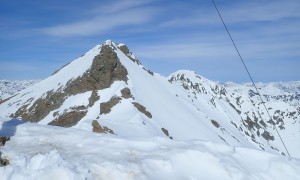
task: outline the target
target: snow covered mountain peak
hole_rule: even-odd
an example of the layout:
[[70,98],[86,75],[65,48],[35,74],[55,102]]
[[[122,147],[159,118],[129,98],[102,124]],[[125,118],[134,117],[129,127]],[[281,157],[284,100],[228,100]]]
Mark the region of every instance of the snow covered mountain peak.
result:
[[165,137],[170,139],[185,140],[196,139],[204,141],[210,141],[230,145],[257,148],[285,153],[278,136],[273,129],[274,124],[283,134],[283,138],[290,139],[287,145],[291,150],[293,156],[299,157],[300,142],[296,142],[299,136],[299,117],[300,111],[298,94],[285,92],[284,96],[264,94],[266,99],[266,104],[274,118],[270,121],[263,110],[262,105],[252,88],[246,85],[237,85],[233,84],[229,86],[209,80],[192,71],[184,70],[177,71],[166,78],[151,71],[144,67],[124,43],[117,44],[108,40],[96,46],[82,56],[71,62],[46,79],[17,93],[4,101],[0,101],[0,116],[4,117],[17,118],[41,124],[77,128],[95,132],[112,134],[124,137]]

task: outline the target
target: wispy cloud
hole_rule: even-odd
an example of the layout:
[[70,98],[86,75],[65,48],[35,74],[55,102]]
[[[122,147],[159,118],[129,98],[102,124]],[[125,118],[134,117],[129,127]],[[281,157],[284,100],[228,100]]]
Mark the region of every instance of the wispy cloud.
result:
[[[223,37],[219,34],[223,33],[217,33],[216,37],[206,38],[202,39],[193,34],[183,39],[179,37],[172,39],[172,41],[154,44],[145,45],[135,48],[136,55],[142,59],[144,58],[153,60],[174,62],[175,61],[187,61],[185,60],[206,62],[215,60],[220,61],[226,61],[239,58],[230,40],[225,33]],[[252,36],[240,36],[241,39],[237,42],[238,47],[242,55],[248,61],[259,60],[270,61],[277,59],[281,59],[300,56],[300,52],[298,50],[300,46],[299,42],[290,40],[290,37],[284,40],[276,39],[272,37],[264,38],[256,38]]]
[[[224,4],[220,3],[219,8],[242,54],[250,60],[268,60],[299,56],[300,41],[300,23],[294,19],[300,19],[300,3],[296,0],[276,0],[274,1],[253,1]],[[156,58],[161,56],[161,60],[172,60],[199,59],[197,60],[214,59],[225,60],[227,59],[236,58],[236,53],[226,32],[212,4],[207,3],[208,8],[194,8],[184,15],[174,16],[161,23],[160,26],[166,28],[177,28],[188,29],[195,27],[204,28],[204,30],[198,30],[198,32],[186,34],[184,38],[181,36],[173,38],[171,42],[154,44],[150,47],[140,48],[139,51],[142,57],[158,59]]]
[[127,11],[130,9],[140,7],[148,4],[152,2],[151,0],[145,0],[141,1],[137,0],[120,0],[105,4],[101,3],[97,4],[95,8],[89,10],[88,12],[91,14],[97,14],[118,13],[121,11]]
[[300,4],[298,0],[276,0],[274,1],[249,1],[248,3],[238,4],[232,7],[226,7],[223,11],[224,16],[227,20],[230,23],[234,23],[254,21],[254,22],[261,21],[271,21],[283,19],[287,18],[300,17],[300,13],[299,8],[300,8]]
[[157,11],[156,8],[140,6],[148,2],[132,1],[126,1],[122,2],[118,1],[118,3],[113,3],[96,8],[92,9],[88,14],[89,14],[84,20],[72,22],[70,23],[49,27],[42,29],[43,32],[49,35],[60,37],[79,36],[89,36],[97,34],[102,34],[107,33],[111,30],[125,26],[139,25],[150,21],[154,16]]
[[[274,1],[251,1],[240,3],[236,3],[235,6],[232,2],[230,5],[219,6],[219,9],[223,17],[227,23],[246,23],[253,22],[270,21],[274,21],[287,18],[300,18],[300,4],[298,0],[276,0]],[[215,9],[213,8],[213,4],[207,3],[208,8],[191,9],[190,12],[184,15],[174,17],[161,23],[161,27],[183,27],[199,25],[216,25],[220,24],[220,20]]]

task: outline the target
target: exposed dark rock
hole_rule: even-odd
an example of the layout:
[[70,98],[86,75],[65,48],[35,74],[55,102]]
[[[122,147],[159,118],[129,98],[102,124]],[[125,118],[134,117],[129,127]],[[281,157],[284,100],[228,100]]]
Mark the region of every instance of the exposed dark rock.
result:
[[267,121],[269,123],[275,126],[276,125],[274,121],[271,119]]
[[149,73],[149,74],[153,76],[154,74],[152,71],[144,67],[143,66],[143,70],[144,70]]
[[59,111],[55,111],[54,113],[53,111],[53,117],[56,117],[59,113]]
[[249,131],[245,131],[245,134],[248,136],[250,136],[248,132]]
[[11,117],[15,118],[20,117],[24,120],[30,121],[33,122],[37,122],[44,118],[52,111],[60,107],[63,103],[67,95],[66,93],[62,92],[57,92],[49,91],[45,94],[47,94],[45,98],[40,98],[35,101],[32,106],[27,109],[28,105],[25,105],[18,109],[15,114],[12,114]]
[[223,138],[219,135],[218,135],[220,139],[222,139],[226,144],[230,146],[224,138]]
[[0,99],[0,105],[9,100],[19,94],[16,94],[12,96],[5,99]]
[[99,100],[100,98],[98,95],[96,90],[93,90],[90,98],[89,99],[89,107],[93,106],[95,102]]
[[124,43],[123,45],[119,45],[119,49],[126,55],[130,53],[130,52],[128,48]]
[[145,107],[140,104],[136,102],[132,102],[133,105],[141,112],[147,116],[147,117],[152,118],[152,114],[148,111],[147,111]]
[[[124,45],[119,45],[119,49],[131,60],[135,63],[139,65],[141,65],[141,63],[138,59],[133,57],[132,54],[132,52],[130,52],[127,46],[123,44]],[[151,70],[147,69],[144,67],[142,68],[151,75],[153,76],[154,74]]]
[[268,141],[271,140],[273,141],[274,140],[274,136],[270,135],[270,133],[266,131],[265,131],[260,135]]
[[87,111],[70,111],[72,112],[68,112],[60,116],[56,119],[49,123],[48,125],[51,125],[65,127],[70,127],[75,125],[86,115]]
[[1,166],[5,166],[9,165],[9,160],[8,159],[4,159],[0,158],[0,164]]
[[112,130],[105,126],[101,126],[98,121],[94,120],[93,120],[92,124],[93,130],[92,128],[93,132],[100,133],[107,133],[114,134],[113,130]]
[[167,129],[163,128],[161,128],[162,132],[168,137],[171,139],[173,139],[173,137],[169,135],[169,133]]
[[230,106],[235,109],[238,113],[239,114],[241,114],[241,111],[236,108],[232,103],[229,103]]
[[88,91],[95,90],[99,90],[110,87],[110,86],[114,81],[118,80],[127,82],[127,77],[128,73],[125,67],[122,65],[112,47],[108,45],[103,45],[99,55],[95,56],[90,70],[85,73],[80,77],[79,77],[74,80],[68,82],[65,91],[69,94],[76,94]]
[[259,123],[264,126],[265,129],[267,127],[266,123],[262,120],[260,120]]
[[219,128],[220,126],[220,125],[217,121],[213,120],[211,120],[211,122],[215,127]]
[[213,98],[212,97],[210,101],[216,108],[216,106],[215,102]]
[[78,111],[85,110],[88,108],[83,105],[79,105],[81,106],[74,106],[69,108],[72,110],[77,110]]
[[167,129],[163,128],[161,128],[161,129],[165,135],[169,137],[169,133]]
[[10,140],[10,137],[2,136],[0,136],[0,146],[4,146],[6,142],[6,141]]
[[127,46],[123,44],[124,45],[119,45],[119,49],[130,59],[135,63],[139,65],[141,65],[141,62],[137,59],[132,57],[132,52],[130,52]]
[[258,130],[259,129],[262,127],[258,124],[258,119],[255,115],[254,118],[255,120],[254,121],[249,118],[251,117],[247,116],[247,119],[243,121],[247,123],[245,126],[250,130],[253,130],[255,126]]
[[122,97],[126,99],[131,98],[132,98],[132,95],[130,89],[126,87],[127,88],[122,89],[121,91]]
[[231,121],[231,125],[232,124],[237,128],[238,128],[236,124],[235,123]]
[[109,114],[107,113],[111,112],[112,107],[113,107],[121,101],[121,98],[119,97],[113,97],[107,102],[101,103],[100,106],[100,114]]

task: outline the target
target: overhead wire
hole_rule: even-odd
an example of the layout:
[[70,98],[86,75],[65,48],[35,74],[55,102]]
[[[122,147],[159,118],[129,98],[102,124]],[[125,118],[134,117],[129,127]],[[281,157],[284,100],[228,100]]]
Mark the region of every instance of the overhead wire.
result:
[[[222,22],[225,29],[226,29],[227,33],[231,40],[232,44],[233,44],[238,55],[252,83],[252,84],[256,91],[267,113],[270,119],[270,120],[274,120],[273,119],[270,114],[266,106],[264,101],[263,100],[261,95],[258,90],[257,86],[256,86],[252,77],[249,70],[248,69],[237,47],[225,23],[225,22],[222,17],[220,13],[214,0],[211,0],[214,5],[215,8]],[[275,122],[273,125],[278,135],[279,136],[282,143],[290,159],[290,157],[291,157],[287,148],[277,128]]]

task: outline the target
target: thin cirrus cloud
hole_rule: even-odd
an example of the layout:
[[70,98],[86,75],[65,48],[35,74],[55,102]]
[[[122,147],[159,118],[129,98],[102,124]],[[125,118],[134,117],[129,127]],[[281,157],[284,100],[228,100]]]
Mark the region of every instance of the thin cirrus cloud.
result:
[[[226,23],[245,23],[252,22],[273,21],[288,18],[300,18],[300,5],[299,1],[291,0],[284,1],[282,0],[278,0],[276,1],[266,1],[262,3],[258,1],[254,1],[242,3],[238,3],[235,5],[231,4],[231,6],[217,6],[222,15]],[[184,16],[174,18],[164,22],[160,25],[163,27],[183,27],[195,25],[217,25],[221,23],[215,9],[211,8],[200,8],[198,9],[193,9],[188,13]]]
[[152,2],[153,1],[147,0],[140,1],[136,0],[125,0],[121,1],[114,1],[114,2],[103,5],[103,3],[101,4],[97,4],[95,9],[89,9],[88,13],[90,14],[107,13],[113,13],[123,11],[127,11],[130,9],[139,7],[144,6]]
[[300,12],[299,10],[300,6],[299,1],[295,0],[279,0],[275,1],[267,1],[263,3],[258,2],[260,1],[246,3],[232,8],[233,9],[226,9],[223,15],[228,17],[228,21],[232,23],[242,22],[257,21],[273,21],[288,18],[294,18],[300,17]]
[[[218,7],[233,37],[241,52],[249,59],[269,60],[279,58],[285,58],[293,56],[300,56],[300,52],[296,49],[300,48],[299,39],[300,23],[294,19],[300,18],[300,3],[294,0],[288,0],[286,1],[279,0],[271,2],[265,1],[254,1],[242,3],[228,4],[222,4]],[[212,8],[194,9],[184,16],[178,16],[161,23],[161,27],[170,28],[182,28],[186,29],[189,27],[202,27],[207,29],[198,32],[197,36],[194,34],[186,35],[184,40],[178,40],[183,47],[177,48],[178,45],[174,46],[171,44],[159,44],[152,48],[145,49],[153,49],[153,52],[145,52],[141,50],[142,54],[150,58],[155,51],[160,52],[166,51],[171,53],[160,53],[163,57],[171,59],[190,58],[188,59],[203,58],[215,58],[224,59],[233,58],[232,54],[226,51],[233,51],[231,41],[229,39],[216,11]],[[198,38],[197,43],[191,43],[197,37],[205,37],[205,39]],[[181,52],[183,48],[187,52]],[[214,33],[209,32],[213,29]],[[244,28],[241,24],[245,24]]]
[[108,32],[117,28],[125,26],[138,25],[149,22],[154,17],[158,10],[157,8],[147,7],[141,5],[146,5],[147,1],[143,2],[135,1],[126,1],[122,2],[114,3],[108,5],[102,6],[99,8],[95,8],[84,14],[88,17],[83,20],[75,22],[43,28],[41,31],[48,35],[60,37],[83,36],[87,36],[103,34],[108,33]]

